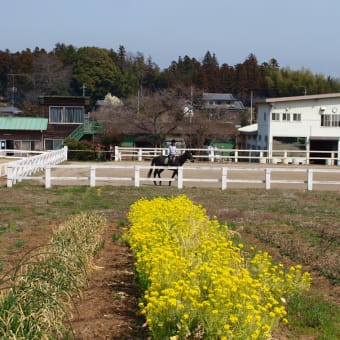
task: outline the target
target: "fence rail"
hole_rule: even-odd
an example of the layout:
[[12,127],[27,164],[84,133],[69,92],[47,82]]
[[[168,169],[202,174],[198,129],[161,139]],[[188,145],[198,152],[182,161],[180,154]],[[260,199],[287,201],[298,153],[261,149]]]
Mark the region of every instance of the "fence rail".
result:
[[[274,150],[270,151],[266,150],[240,149],[232,149],[213,148],[209,149],[190,149],[193,151],[195,159],[200,161],[221,162],[232,162],[236,163],[241,162],[255,162],[263,164],[292,164],[296,165],[301,164],[307,164],[318,163],[328,165],[340,165],[340,152],[332,150],[328,151],[322,150],[311,150],[307,151],[301,150]],[[133,160],[140,161],[150,160],[153,157],[160,155],[166,155],[168,149],[164,148],[146,148],[124,147],[116,146],[115,148],[114,157],[115,161]],[[185,149],[178,149],[179,152],[183,152]]]
[[[226,149],[220,149],[224,152],[219,155],[203,149],[193,149],[196,160],[206,160],[210,162],[200,162],[200,166],[190,166],[178,167],[177,187],[181,189],[186,183],[198,183],[220,187],[223,190],[235,184],[246,186],[252,185],[263,186],[267,189],[277,185],[285,186],[292,185],[303,186],[312,191],[314,185],[319,185],[336,190],[340,190],[340,169],[320,166],[312,169],[310,165],[298,167],[274,165],[279,163],[273,158],[269,159],[266,153],[258,150],[259,155],[245,155],[249,150],[233,150],[234,154],[226,154]],[[0,165],[0,175],[7,175],[7,186],[11,187],[24,179],[40,179],[46,182],[44,187],[48,188],[57,181],[66,182],[86,183],[91,186],[95,186],[99,183],[107,182],[110,186],[116,182],[137,186],[155,180],[148,178],[145,173],[150,167],[139,162],[167,152],[165,148],[145,148],[141,149],[116,147],[115,151],[120,153],[120,159],[127,158],[134,161],[134,165],[125,165],[115,162],[98,162],[94,165],[85,164],[79,165],[58,165],[67,159],[67,146],[62,149],[48,152]],[[339,155],[333,152],[328,154],[333,158],[326,158],[340,166]],[[173,178],[165,177],[156,181],[163,182],[174,182]],[[279,151],[273,151],[272,156],[278,157]],[[292,156],[287,152],[282,152],[285,157]],[[309,157],[308,161],[299,164],[307,164],[313,157]],[[227,166],[222,165],[226,158],[228,162]],[[290,164],[283,158],[282,164]],[[67,175],[73,168],[74,174]],[[56,174],[59,168],[62,173]],[[323,164],[331,165],[330,161]],[[164,166],[163,169],[171,169]],[[270,160],[270,164],[266,164]]]
[[178,176],[175,180],[169,177],[155,178],[149,178],[145,175],[151,166],[133,165],[48,165],[45,170],[45,176],[36,177],[45,181],[45,188],[51,188],[53,183],[68,182],[72,185],[79,185],[82,183],[91,187],[95,187],[99,185],[120,185],[123,181],[127,185],[131,185],[138,187],[155,181],[160,182],[177,182],[177,188],[182,189],[186,183],[202,183],[210,185],[212,184],[225,191],[231,184],[240,184],[244,187],[249,187],[254,184],[269,190],[275,185],[279,185],[284,188],[292,184],[294,188],[300,188],[309,190],[313,190],[315,185],[320,185],[324,188],[335,190],[340,190],[340,169],[304,168],[289,168],[257,167],[253,168],[245,167],[217,167],[192,166],[176,167],[152,167],[156,169],[178,170]]
[[22,181],[23,179],[30,178],[37,172],[45,170],[46,166],[58,164],[63,162],[67,160],[67,146],[62,149],[48,152],[25,158],[15,161],[6,164],[7,187],[11,187],[18,182]]

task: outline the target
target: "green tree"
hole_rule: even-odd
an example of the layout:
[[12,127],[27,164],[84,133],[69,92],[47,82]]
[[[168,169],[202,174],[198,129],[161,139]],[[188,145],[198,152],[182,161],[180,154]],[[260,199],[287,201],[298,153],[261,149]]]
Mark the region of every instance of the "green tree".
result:
[[216,57],[214,53],[212,54],[208,51],[207,51],[203,59],[202,64],[202,70],[205,76],[206,82],[206,83],[205,87],[207,91],[212,92],[217,92],[220,87],[219,80],[220,80],[219,73],[219,65]]
[[75,61],[77,57],[77,49],[72,45],[66,45],[62,43],[57,43],[52,53],[62,61],[64,65],[72,65]]
[[80,94],[84,83],[86,86],[86,93],[91,97],[93,101],[104,98],[108,92],[119,96],[119,87],[120,71],[112,59],[108,50],[101,48],[89,47],[78,48],[76,60],[73,65],[73,77],[72,86],[74,94]]

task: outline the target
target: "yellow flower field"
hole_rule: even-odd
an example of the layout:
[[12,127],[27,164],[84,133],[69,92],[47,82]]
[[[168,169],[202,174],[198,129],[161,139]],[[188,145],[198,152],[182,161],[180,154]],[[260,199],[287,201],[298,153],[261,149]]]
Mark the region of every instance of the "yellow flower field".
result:
[[243,249],[242,243],[237,245],[232,242],[232,231],[228,230],[228,226],[222,225],[214,218],[210,219],[202,206],[193,204],[185,195],[172,198],[155,198],[151,200],[141,199],[131,206],[128,216],[130,227],[126,234],[136,260],[136,269],[139,281],[144,291],[143,297],[139,305],[154,339],[186,339],[190,337],[197,339],[269,339],[273,328],[281,321],[287,323],[286,303],[292,295],[310,289],[310,277],[308,273],[302,273],[300,265],[286,268],[281,264],[273,264],[268,253],[259,251],[251,255]]

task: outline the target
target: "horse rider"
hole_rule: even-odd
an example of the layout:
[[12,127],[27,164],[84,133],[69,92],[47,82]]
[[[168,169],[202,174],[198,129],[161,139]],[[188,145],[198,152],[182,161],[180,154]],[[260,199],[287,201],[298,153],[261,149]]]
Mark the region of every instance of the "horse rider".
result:
[[172,140],[171,143],[168,148],[168,164],[173,164],[175,160],[176,154],[177,156],[177,152],[176,141],[174,140]]

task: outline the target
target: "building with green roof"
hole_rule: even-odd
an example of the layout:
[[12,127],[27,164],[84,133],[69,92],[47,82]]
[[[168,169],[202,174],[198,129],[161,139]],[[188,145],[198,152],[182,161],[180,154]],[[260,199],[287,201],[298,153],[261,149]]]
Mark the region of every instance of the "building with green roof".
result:
[[0,149],[16,149],[31,150],[38,151],[43,150],[43,142],[44,132],[46,132],[48,127],[48,118],[24,117],[0,117]]

